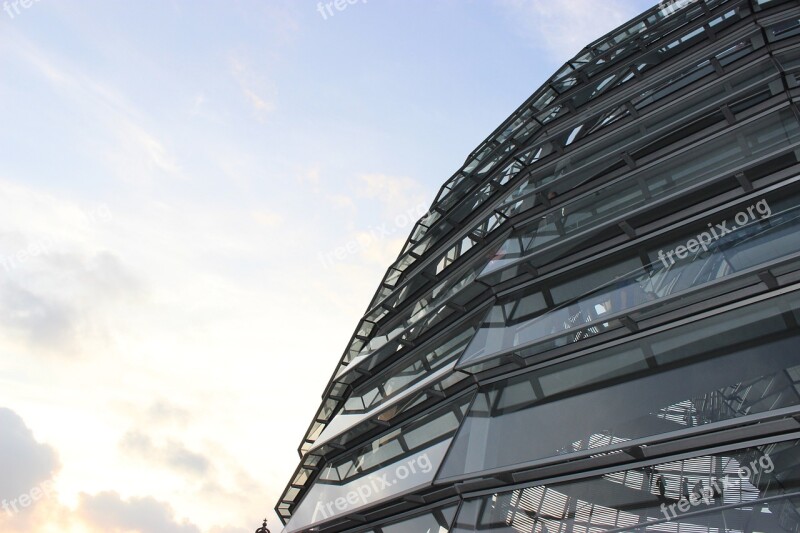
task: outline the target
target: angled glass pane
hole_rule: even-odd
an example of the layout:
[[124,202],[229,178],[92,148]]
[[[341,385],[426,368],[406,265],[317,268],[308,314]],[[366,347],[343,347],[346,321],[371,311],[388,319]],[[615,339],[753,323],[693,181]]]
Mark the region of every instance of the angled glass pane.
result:
[[451,395],[464,388],[465,374],[452,371],[455,361],[437,371],[432,373],[403,394],[399,395],[367,412],[348,414],[344,412],[337,415],[315,443],[310,452],[321,455],[329,454],[370,432],[381,428],[414,410],[418,410],[421,405],[429,406],[440,401],[442,397]]
[[775,533],[800,531],[800,441],[786,441],[772,444],[679,460],[607,474],[578,481],[527,487],[466,501],[459,512],[453,532],[516,533],[598,533],[602,532],[721,533]]
[[[537,173],[537,177],[526,180],[509,194],[500,209],[509,216],[529,209],[538,204],[532,195],[539,191],[561,194],[595,176],[601,168],[614,158],[618,158],[621,151],[632,151],[658,137],[664,137],[664,128],[670,131],[691,120],[696,120],[698,115],[717,110],[721,102],[727,99],[738,98],[746,94],[773,89],[767,86],[770,79],[777,78],[779,72],[768,57],[744,71],[709,83],[697,91],[637,120],[632,124],[588,144],[561,158],[549,170]],[[604,126],[602,122],[609,113],[617,113],[620,108],[615,109],[600,116],[601,122],[596,128]],[[784,89],[779,85],[774,87],[772,95]],[[715,72],[707,61],[709,73]]]
[[444,339],[436,343],[435,347],[420,350],[419,353],[398,364],[382,372],[380,376],[361,386],[346,402],[343,412],[347,414],[357,414],[371,410],[406,390],[455,359],[463,352],[476,330],[472,325],[464,329],[458,330]]
[[430,485],[473,396],[469,393],[419,418],[381,435],[365,445],[332,460],[325,466],[294,512],[291,519],[283,533],[307,531],[310,527],[382,502]]
[[380,533],[408,533],[412,532],[429,533],[448,533],[457,510],[457,504],[425,514],[390,524],[381,526]]
[[791,111],[784,109],[713,138],[612,184],[567,202],[541,217],[531,222],[508,240],[482,273],[488,273],[538,253],[538,261],[543,264],[557,255],[559,247],[563,248],[572,237],[598,231],[602,224],[631,216],[645,208],[650,208],[661,199],[670,198],[689,190],[693,186],[723,175],[743,163],[797,144],[800,140],[800,128]]
[[[432,324],[447,315],[449,310],[443,308],[457,297],[468,299],[483,290],[483,286],[471,285],[485,265],[489,258],[478,257],[472,264],[468,264],[457,274],[446,278],[409,306],[402,311],[402,321],[392,320],[392,325],[381,328],[368,342],[362,342],[351,361],[351,366],[359,364],[395,339],[411,340],[416,338]],[[389,313],[385,307],[379,307],[372,318],[376,323]],[[400,305],[412,291],[400,295],[395,301]],[[420,278],[416,280],[418,285],[427,280]],[[341,370],[339,376],[347,371]]]
[[608,451],[639,441],[731,420],[783,409],[800,411],[799,377],[800,373],[800,328],[786,320],[784,312],[800,310],[800,294],[794,293],[665,331],[586,356],[496,383],[478,396],[460,430],[440,474],[440,479],[456,478],[475,473],[528,465],[550,459]]
[[578,278],[551,287],[551,295],[556,307],[526,320],[501,315],[497,310],[485,321],[462,357],[460,365],[481,360],[519,348],[528,347],[547,339],[556,339],[556,346],[572,343],[607,330],[614,324],[612,320],[628,314],[633,310],[655,305],[661,301],[680,297],[683,305],[689,305],[688,292],[696,291],[695,300],[704,298],[701,287],[778,259],[800,253],[800,192],[795,191],[773,196],[772,204],[764,196],[745,205],[728,219],[715,220],[699,230],[692,230],[671,243],[648,251],[652,263],[643,265],[640,256],[635,256]]

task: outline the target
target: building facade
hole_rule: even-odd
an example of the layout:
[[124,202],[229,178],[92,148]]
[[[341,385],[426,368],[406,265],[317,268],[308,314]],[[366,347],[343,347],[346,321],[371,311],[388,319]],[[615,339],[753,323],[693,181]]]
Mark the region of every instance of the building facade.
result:
[[800,532],[800,109],[800,2],[783,0],[677,0],[660,4],[592,44],[562,68],[468,157],[464,165],[442,188],[428,213],[417,223],[400,256],[388,270],[324,392],[323,402],[300,446],[300,464],[276,508],[287,532],[443,533],[448,532]]

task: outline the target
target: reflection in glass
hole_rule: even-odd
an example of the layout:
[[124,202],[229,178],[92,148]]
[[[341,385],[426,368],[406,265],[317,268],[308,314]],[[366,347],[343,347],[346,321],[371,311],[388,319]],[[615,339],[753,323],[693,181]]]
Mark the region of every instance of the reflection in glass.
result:
[[582,481],[526,488],[497,494],[466,502],[459,513],[453,532],[462,533],[477,531],[489,533],[536,533],[663,532],[720,533],[727,532],[772,533],[800,531],[800,448],[796,440],[677,461],[612,473]]
[[364,413],[375,408],[406,390],[460,355],[473,335],[475,328],[471,326],[466,329],[455,334],[450,339],[437,344],[435,348],[421,352],[398,367],[392,368],[382,372],[378,379],[372,381],[363,386],[346,401],[343,413],[347,414]]
[[[706,86],[700,91],[674,102],[666,108],[647,115],[629,126],[616,131],[562,157],[545,172],[537,172],[535,177],[528,178],[509,194],[500,209],[508,217],[537,206],[536,192],[549,192],[564,193],[597,175],[598,169],[617,161],[621,151],[634,152],[657,137],[665,137],[664,127],[673,133],[680,123],[676,123],[676,117],[680,117],[681,123],[688,123],[718,110],[719,105],[727,99],[741,99],[754,94],[766,93],[766,97],[776,94],[782,87],[766,87],[768,80],[775,77],[779,72],[769,60],[765,59],[742,72]],[[715,72],[711,62],[706,59],[686,73],[675,75],[681,78],[681,83],[660,84],[644,93],[637,107],[643,107],[668,96],[687,85]],[[752,49],[751,38],[736,44],[735,50],[741,53],[749,53]],[[620,112],[616,109],[598,124],[604,126],[620,118]],[[748,104],[754,105],[762,99],[756,99]]]
[[784,297],[732,311],[538,371],[501,381],[478,395],[453,444],[440,474],[443,479],[516,466],[556,457],[615,449],[633,440],[642,439],[800,405],[800,368],[797,354],[800,350],[800,333],[796,324],[788,325],[783,314],[787,308],[800,308],[800,296]]
[[[401,521],[388,525],[381,526],[380,533],[407,533],[411,532],[430,533],[448,533],[457,509],[457,504],[443,509],[439,509],[430,513]],[[369,533],[377,533],[373,531]]]
[[[550,292],[558,307],[524,320],[515,320],[503,313],[500,305],[494,308],[463,355],[461,364],[487,358],[513,349],[532,345],[547,338],[554,339],[557,346],[573,343],[615,327],[618,323],[610,320],[655,302],[672,298],[710,283],[774,260],[800,252],[800,195],[795,195],[771,204],[765,200],[754,202],[753,211],[746,224],[716,240],[708,233],[710,242],[679,256],[672,251],[690,240],[696,241],[697,231],[687,234],[673,243],[650,251],[648,255],[654,261],[644,266],[638,256],[585,276],[553,287]],[[731,220],[726,227],[732,229],[737,225]]]
[[783,110],[727,132],[723,135],[703,143],[628,178],[566,203],[529,224],[506,242],[495,259],[487,265],[484,274],[502,267],[518,259],[535,253],[556,239],[564,240],[622,215],[630,216],[633,211],[652,204],[661,198],[725,173],[743,162],[792,145],[800,139],[800,129],[791,112]]
[[463,399],[460,404],[447,406],[409,425],[391,431],[351,454],[333,461],[326,466],[320,475],[319,481],[340,483],[364,474],[392,462],[402,456],[445,439],[452,435],[458,427],[467,403]]
[[430,484],[463,417],[472,398],[472,394],[465,394],[414,420],[380,435],[368,443],[331,460],[326,464],[295,510],[284,532],[297,533],[308,530],[309,526],[325,522],[339,516],[345,515]]

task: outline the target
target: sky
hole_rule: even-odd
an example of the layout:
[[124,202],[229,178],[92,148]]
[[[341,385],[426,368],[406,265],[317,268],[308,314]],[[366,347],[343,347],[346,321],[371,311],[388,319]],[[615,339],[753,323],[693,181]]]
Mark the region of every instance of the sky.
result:
[[272,509],[298,463],[297,448],[319,404],[323,390],[370,299],[417,219],[469,153],[571,56],[584,45],[656,3],[639,0],[360,0],[339,9],[309,0],[0,0],[0,401],[0,533],[250,533],[267,517],[274,533],[281,529]]

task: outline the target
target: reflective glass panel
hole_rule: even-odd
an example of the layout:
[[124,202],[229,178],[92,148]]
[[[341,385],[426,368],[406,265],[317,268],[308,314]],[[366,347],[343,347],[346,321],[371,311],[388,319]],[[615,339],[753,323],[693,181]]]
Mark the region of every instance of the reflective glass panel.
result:
[[773,533],[800,531],[800,467],[800,442],[788,441],[735,451],[685,459],[603,475],[576,482],[528,487],[468,501],[461,507],[453,532],[464,533],[478,531],[489,533],[596,533],[604,532]]
[[291,520],[287,525],[284,533],[304,532],[310,527],[382,502],[430,484],[468,407],[472,395],[465,395],[415,420],[381,435],[367,444],[330,461],[323,469],[294,512]]
[[530,373],[498,382],[479,394],[454,442],[440,475],[443,479],[538,462],[556,457],[587,454],[616,449],[637,441],[712,424],[800,405],[797,380],[800,374],[800,331],[795,323],[786,321],[784,314],[788,309],[800,309],[800,295],[793,294],[732,311]]
[[[530,346],[547,338],[556,338],[557,346],[578,341],[613,327],[609,317],[618,317],[636,309],[681,295],[683,305],[690,303],[684,293],[768,262],[800,252],[800,194],[796,193],[770,201],[765,198],[754,200],[727,219],[710,221],[707,226],[686,235],[672,243],[649,251],[652,263],[646,264],[637,256],[551,288],[552,297],[557,307],[525,320],[499,319],[496,312],[486,320],[463,355],[461,364],[481,360],[518,348]],[[703,294],[697,291],[697,298],[703,298]]]
[[429,533],[448,533],[457,509],[456,505],[450,507],[412,518],[399,522],[384,526],[380,528],[381,533],[408,533],[412,532]]
[[540,251],[555,240],[562,247],[572,237],[585,232],[597,231],[602,224],[622,215],[629,216],[642,207],[651,207],[659,199],[680,191],[686,191],[691,186],[723,174],[741,163],[792,145],[800,140],[800,129],[791,112],[785,110],[764,117],[741,128],[734,129],[716,138],[694,147],[622,180],[570,201],[530,223],[507,241],[484,270],[485,274],[539,252],[540,263],[545,263],[558,253],[551,245],[547,253]]

